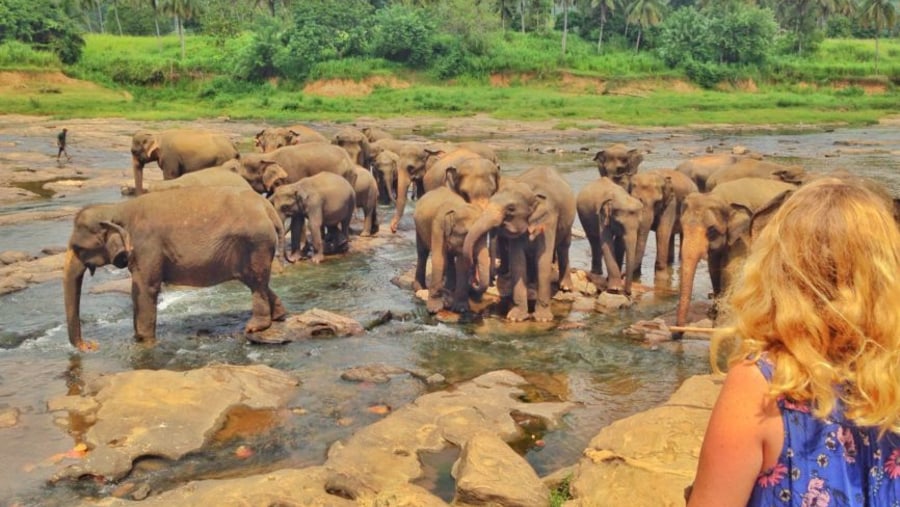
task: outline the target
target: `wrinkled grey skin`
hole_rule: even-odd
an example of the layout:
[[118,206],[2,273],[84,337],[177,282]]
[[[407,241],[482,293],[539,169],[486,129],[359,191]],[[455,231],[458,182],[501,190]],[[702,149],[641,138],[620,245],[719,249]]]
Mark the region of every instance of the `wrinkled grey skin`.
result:
[[203,186],[233,186],[249,188],[263,194],[270,194],[279,186],[287,182],[287,173],[278,165],[273,162],[264,169],[262,179],[258,180],[245,177],[246,171],[237,159],[229,161],[222,165],[185,174],[175,179],[155,183],[148,191],[160,191],[175,188]]
[[[602,177],[585,185],[576,197],[576,209],[591,248],[591,275],[595,278],[602,275],[604,261],[607,267],[606,290],[613,292],[624,291],[625,295],[631,293],[633,274],[640,260],[636,255],[638,232],[640,227],[643,207],[642,203],[609,178]],[[620,264],[618,251],[623,251],[625,255],[624,265]]]
[[803,167],[795,165],[785,165],[767,161],[749,158],[745,158],[713,172],[706,180],[706,191],[710,191],[719,184],[738,179],[751,177],[772,179],[794,184],[800,184],[805,177],[805,171]]
[[622,144],[614,144],[606,148],[598,151],[592,159],[597,163],[599,173],[601,177],[608,177],[617,184],[628,190],[630,189],[630,181],[632,176],[638,172],[639,166],[643,160],[643,155],[636,149],[630,149]]
[[[486,257],[475,248],[488,248],[483,236],[490,232],[498,237],[497,253],[500,259],[499,277],[508,276],[512,292],[512,307],[505,317],[511,321],[521,321],[531,318],[540,322],[552,321],[553,317],[550,307],[553,277],[553,262],[557,261],[560,290],[570,290],[572,285],[569,269],[569,249],[571,242],[571,229],[576,213],[575,196],[569,184],[551,167],[534,167],[513,178],[503,178],[499,189],[491,198],[485,210],[467,234],[463,248],[468,262]],[[532,281],[536,286],[536,299],[533,314],[528,311],[528,285]],[[479,278],[479,291],[484,291],[490,280]],[[487,269],[479,265],[477,269],[479,273]]]
[[487,205],[488,199],[498,190],[500,179],[500,169],[496,163],[474,152],[464,149],[457,149],[442,156],[428,168],[423,179],[424,186],[426,193],[438,188],[446,186],[462,197],[467,202],[475,204],[483,209]]
[[284,230],[276,212],[267,200],[249,188],[231,187],[190,187],[146,194],[117,204],[94,205],[83,208],[75,217],[64,266],[63,289],[70,344],[81,350],[91,350],[97,345],[83,340],[80,319],[81,289],[85,270],[93,274],[96,268],[110,264],[131,271],[135,338],[141,341],[154,342],[156,335],[157,299],[163,283],[204,287],[236,279],[248,286],[252,293],[253,305],[252,316],[244,329],[250,333],[267,329],[273,320],[282,320],[287,314],[280,300],[268,286],[273,258]]
[[289,127],[273,127],[264,129],[255,135],[255,145],[258,151],[265,153],[271,152],[279,148],[292,145],[311,143],[328,143],[329,141],[327,137],[311,128],[303,125],[296,125]]
[[352,161],[356,164],[365,166],[368,154],[370,150],[369,145],[369,141],[365,134],[360,130],[353,127],[344,127],[335,133],[331,141],[334,144],[346,150]]
[[633,275],[638,278],[641,273],[641,265],[650,231],[655,231],[657,253],[654,265],[655,278],[662,279],[668,278],[668,267],[674,263],[674,238],[676,234],[681,234],[679,218],[683,207],[684,200],[688,194],[699,191],[696,185],[686,174],[670,169],[660,169],[639,172],[632,177],[631,194],[642,202],[644,209],[639,230],[636,252],[637,264]]
[[[727,287],[730,263],[741,261],[750,242],[750,224],[753,214],[780,194],[795,189],[795,185],[775,180],[759,178],[744,178],[723,183],[708,193],[691,193],[685,198],[683,211],[680,219],[682,231],[679,301],[676,317],[676,326],[685,325],[692,294],[696,269],[701,259],[707,260],[714,298],[718,298]],[[673,338],[680,338],[681,333],[673,333]]]
[[[470,227],[481,215],[482,209],[467,202],[447,187],[441,187],[424,195],[417,203],[413,216],[416,228],[416,239],[417,259],[415,275],[415,289],[419,290],[427,288],[429,292],[427,308],[431,314],[446,308],[459,313],[469,311],[469,289],[473,275],[473,265],[467,261],[463,251],[463,244]],[[487,249],[476,247],[482,257],[478,265],[484,270],[476,275],[480,278],[488,279],[490,262]],[[426,265],[431,254],[431,272],[430,283],[426,283]]]
[[300,258],[305,247],[306,221],[309,220],[309,229],[313,251],[312,261],[317,264],[323,261],[325,251],[323,239],[326,227],[337,229],[339,243],[345,246],[349,239],[349,225],[356,207],[354,187],[345,179],[330,172],[323,172],[277,188],[270,200],[282,221],[291,218],[291,253],[285,252],[285,258],[290,262],[295,262]]
[[223,164],[229,160],[239,158],[239,153],[233,142],[227,136],[218,133],[194,129],[176,129],[156,132],[148,131],[140,131],[134,134],[131,148],[135,191],[135,195],[141,195],[143,191],[143,168],[147,163],[156,162],[162,171],[164,180],[174,179],[186,173]]
[[243,175],[254,185],[264,181],[266,168],[271,164],[275,163],[282,167],[287,174],[287,183],[293,183],[303,178],[323,172],[328,172],[342,176],[353,186],[356,178],[355,165],[350,159],[346,151],[339,147],[328,143],[307,143],[283,147],[268,153],[253,153],[243,154],[240,160],[244,170]]
[[375,180],[370,171],[360,166],[356,166],[355,169],[357,175],[354,187],[356,202],[356,206],[363,211],[364,219],[364,224],[360,235],[365,237],[374,235],[379,231],[379,226],[377,214],[378,194],[378,188]]

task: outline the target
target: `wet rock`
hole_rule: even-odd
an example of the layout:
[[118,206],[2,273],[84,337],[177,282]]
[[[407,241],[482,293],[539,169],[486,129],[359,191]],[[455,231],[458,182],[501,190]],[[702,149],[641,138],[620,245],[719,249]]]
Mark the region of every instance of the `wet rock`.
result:
[[0,265],[0,295],[11,293],[26,288],[30,285],[61,278],[64,261],[64,254],[60,254],[25,260],[7,265]]
[[745,146],[741,145],[735,145],[734,147],[733,145],[731,152],[735,155],[745,155],[749,153],[749,149]]
[[392,376],[407,374],[408,370],[398,367],[380,364],[374,364],[351,368],[345,371],[341,374],[341,378],[346,381],[359,382],[369,382],[378,384],[389,382]]
[[616,310],[630,307],[634,303],[628,296],[620,294],[614,294],[607,292],[601,292],[594,301],[595,310],[599,312],[607,312],[611,310]]
[[277,344],[313,338],[338,337],[364,334],[366,330],[360,323],[354,320],[334,313],[319,309],[311,309],[301,314],[288,317],[284,323],[273,323],[272,327],[264,331],[247,335],[248,340],[257,343]]
[[486,505],[497,504],[507,506],[532,506],[537,507],[549,505],[549,491],[526,460],[518,454],[504,441],[491,434],[480,434],[469,439],[465,445],[459,459],[454,465],[452,473],[457,481],[455,505]]
[[597,294],[598,290],[587,271],[578,269],[573,269],[570,273],[570,277],[572,281],[572,290],[581,294],[589,296],[593,296]]
[[705,375],[689,378],[664,405],[615,422],[602,430],[593,438],[576,466],[570,485],[571,500],[565,504],[572,507],[585,507],[599,505],[626,505],[636,507],[657,507],[663,505],[684,505],[683,491],[694,479],[700,447],[711,410],[720,389],[721,377]]
[[373,329],[381,325],[385,324],[393,319],[393,314],[390,310],[386,310],[377,313],[373,319],[367,322],[363,325],[364,329],[368,331]]
[[[139,370],[99,377],[87,383],[84,397],[92,398],[96,404],[94,411],[96,422],[86,430],[83,437],[90,450],[81,463],[65,468],[56,478],[78,478],[87,474],[117,481],[129,472],[135,459],[142,456],[155,456],[175,460],[206,445],[210,435],[220,428],[228,411],[239,405],[251,409],[273,409],[283,407],[298,384],[297,380],[287,373],[262,365],[244,366],[216,365],[186,372]],[[50,407],[72,407],[73,400],[57,399],[50,403]],[[91,403],[84,403],[83,408],[91,407]]]
[[13,407],[0,410],[0,429],[14,427],[12,426],[17,426],[20,414],[19,409]]
[[0,252],[0,264],[7,265],[15,264],[15,263],[32,260],[34,257],[26,252],[22,251],[12,250]]
[[55,255],[65,253],[67,249],[67,246],[64,245],[60,246],[53,246],[45,247],[41,249],[41,253],[45,255]]

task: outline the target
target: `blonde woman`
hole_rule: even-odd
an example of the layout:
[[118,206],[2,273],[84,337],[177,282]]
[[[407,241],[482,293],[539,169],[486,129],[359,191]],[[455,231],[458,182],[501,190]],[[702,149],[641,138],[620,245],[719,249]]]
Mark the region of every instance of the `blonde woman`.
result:
[[696,479],[688,503],[689,507],[714,506],[900,506],[900,232],[884,200],[862,186],[833,178],[823,178],[800,188],[787,199],[755,241],[729,300],[733,334],[743,339],[710,418],[701,451]]

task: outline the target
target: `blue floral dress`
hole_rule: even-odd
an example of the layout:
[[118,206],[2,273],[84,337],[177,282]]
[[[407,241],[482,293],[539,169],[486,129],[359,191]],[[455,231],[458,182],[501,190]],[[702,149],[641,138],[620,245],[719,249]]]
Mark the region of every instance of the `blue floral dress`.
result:
[[[900,435],[890,432],[878,440],[878,428],[861,428],[843,419],[840,405],[826,421],[812,416],[809,404],[793,402],[783,397],[777,401],[784,424],[784,444],[776,465],[758,476],[747,506],[764,507],[840,507],[851,506],[900,507]],[[772,381],[773,365],[762,358],[757,364],[767,381]]]

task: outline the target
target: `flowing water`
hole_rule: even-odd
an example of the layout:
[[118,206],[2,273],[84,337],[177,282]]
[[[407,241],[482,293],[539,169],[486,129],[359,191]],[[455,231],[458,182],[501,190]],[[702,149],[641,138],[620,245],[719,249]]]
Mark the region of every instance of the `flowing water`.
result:
[[[342,382],[340,373],[350,367],[378,363],[443,375],[450,385],[496,369],[512,369],[540,386],[533,396],[578,402],[559,428],[533,436],[543,445],[516,445],[541,475],[575,463],[592,436],[613,421],[650,408],[666,400],[685,378],[708,372],[707,343],[695,339],[651,348],[621,331],[631,323],[670,311],[676,306],[677,276],[642,298],[633,308],[610,314],[575,314],[558,305],[558,321],[582,321],[584,327],[506,323],[493,317],[469,324],[442,324],[430,318],[410,291],[399,288],[390,281],[414,266],[415,256],[412,216],[407,211],[399,233],[373,251],[328,258],[322,265],[296,264],[273,278],[272,286],[293,314],[317,307],[367,322],[389,310],[395,318],[360,337],[313,339],[279,346],[249,344],[240,332],[249,314],[250,297],[245,287],[235,282],[204,289],[165,289],[159,305],[157,345],[149,349],[133,342],[131,298],[119,292],[93,294],[91,287],[128,276],[126,271],[103,268],[85,282],[82,310],[85,337],[99,342],[99,352],[79,355],[67,343],[60,281],[46,282],[0,298],[0,412],[14,407],[20,413],[16,426],[0,429],[3,471],[0,477],[0,499],[25,505],[67,505],[87,494],[102,496],[111,492],[81,485],[47,483],[58,466],[49,458],[72,448],[74,441],[47,413],[47,400],[76,391],[84,376],[144,368],[186,370],[213,363],[264,364],[294,373],[303,382],[291,404],[293,415],[256,440],[252,466],[226,459],[215,451],[193,455],[174,467],[142,462],[156,492],[191,478],[241,476],[277,467],[321,464],[328,446],[381,417],[366,410],[375,404],[399,408],[430,389],[413,376],[401,375],[384,384]],[[649,151],[641,168],[671,167],[709,145],[721,151],[737,144],[819,172],[842,167],[880,180],[897,195],[900,183],[895,162],[900,140],[893,129],[874,127],[809,133],[687,133],[620,131],[594,139],[535,134],[526,139],[497,139],[504,173],[515,174],[532,165],[555,165],[576,190],[597,176],[591,158],[596,150],[617,141]],[[0,250],[23,250],[36,255],[44,247],[66,245],[72,219],[0,225]],[[121,200],[117,188],[56,195],[0,207],[0,215]],[[87,164],[118,171],[129,166],[128,153],[95,150]],[[447,496],[446,460],[439,455],[422,460],[439,476],[430,481],[437,493]],[[589,268],[587,241],[575,239],[571,251],[573,268]],[[652,286],[652,240],[645,259],[643,284]],[[14,142],[19,150],[28,150],[32,139],[0,137],[0,147]],[[694,298],[702,298],[709,290],[708,276],[700,272]],[[556,147],[554,154],[523,148]],[[382,220],[391,212],[383,207]]]

